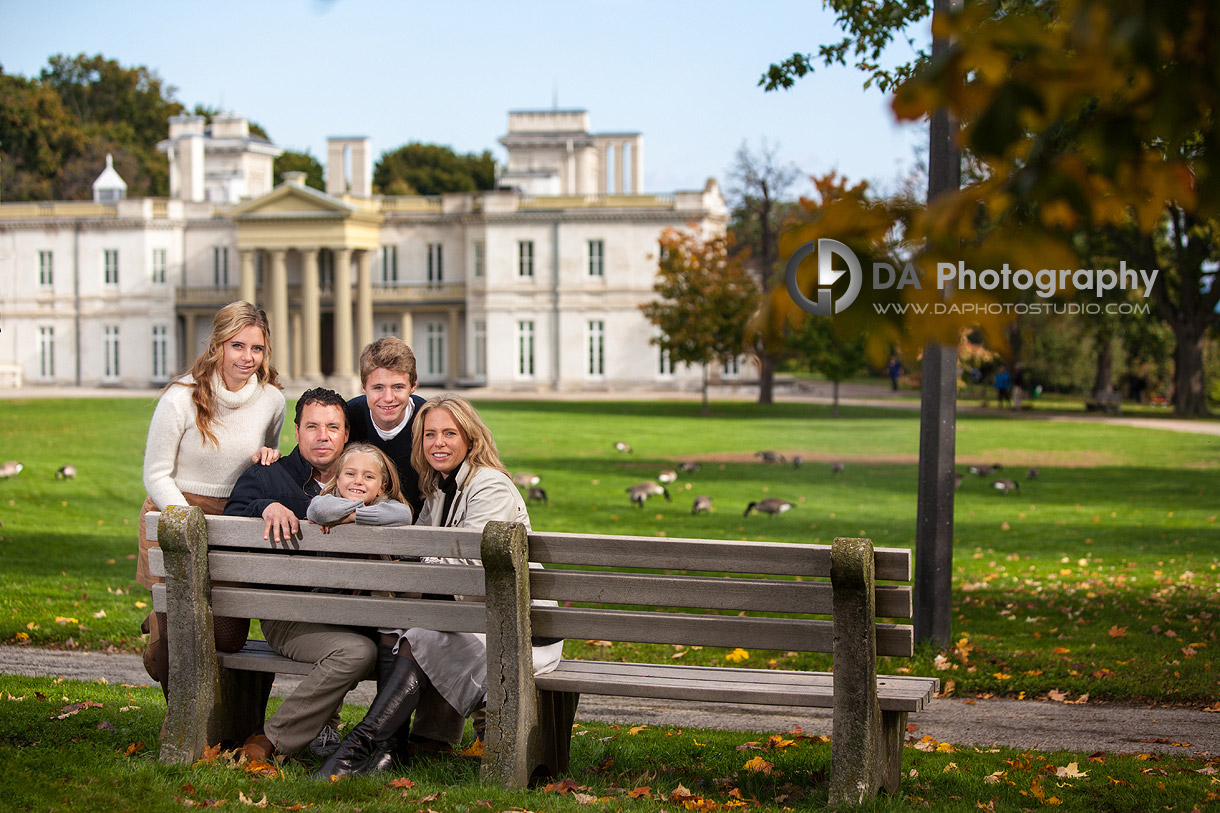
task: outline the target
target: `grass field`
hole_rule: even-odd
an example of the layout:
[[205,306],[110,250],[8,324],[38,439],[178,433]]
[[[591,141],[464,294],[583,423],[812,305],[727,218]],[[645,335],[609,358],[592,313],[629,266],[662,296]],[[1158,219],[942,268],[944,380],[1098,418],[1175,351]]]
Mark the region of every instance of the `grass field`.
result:
[[[958,422],[958,470],[971,463],[1004,463],[1004,475],[1021,481],[1021,492],[1004,496],[969,474],[955,500],[954,645],[943,650],[922,647],[913,661],[882,664],[882,669],[939,675],[952,697],[998,695],[1220,706],[1215,612],[1220,611],[1219,438],[1088,423],[1051,422],[1024,416],[965,414]],[[593,724],[576,732],[571,784],[547,791],[508,793],[481,786],[473,761],[445,760],[411,767],[409,788],[385,777],[346,783],[342,791],[299,780],[312,765],[290,762],[274,773],[254,773],[220,759],[190,768],[164,768],[153,761],[163,700],[148,688],[0,677],[0,752],[8,769],[0,780],[0,798],[16,809],[165,810],[247,800],[280,809],[572,810],[587,806],[630,810],[727,809],[741,802],[771,810],[821,808],[830,746],[784,732],[637,731]],[[530,507],[536,529],[826,543],[838,535],[870,535],[878,545],[912,547],[914,542],[918,415],[912,411],[843,407],[839,419],[819,405],[716,403],[707,419],[690,403],[493,402],[479,404],[511,470],[538,472],[551,503]],[[0,413],[0,458],[24,462],[23,473],[0,484],[0,641],[13,644],[135,651],[149,595],[134,583],[135,521],[141,500],[140,469],[151,400],[4,401]],[[1024,753],[927,743],[906,750],[902,793],[874,809],[1003,810],[1057,806],[1063,810],[1213,809],[1220,801],[1215,762],[1142,755]],[[570,640],[565,655],[723,664],[724,651],[621,645],[609,650]],[[629,505],[625,488],[685,459],[703,466],[673,486],[674,502],[651,500],[642,511]],[[829,667],[825,657],[753,651],[742,666]],[[780,517],[741,516],[746,503],[766,495],[792,500],[798,507]],[[805,458],[804,466],[763,465],[752,454],[765,448]],[[714,513],[692,517],[689,504],[697,493],[714,497]],[[65,462],[77,466],[78,479],[59,482],[52,474]],[[770,765],[770,775],[744,767],[756,755]],[[630,456],[613,450],[619,439],[633,445]],[[766,748],[772,733],[793,744]],[[843,474],[831,475],[831,460],[845,462]],[[357,720],[363,709],[348,707],[344,719]],[[1025,478],[1029,466],[1041,468],[1039,479]],[[281,447],[293,446],[290,425]]]

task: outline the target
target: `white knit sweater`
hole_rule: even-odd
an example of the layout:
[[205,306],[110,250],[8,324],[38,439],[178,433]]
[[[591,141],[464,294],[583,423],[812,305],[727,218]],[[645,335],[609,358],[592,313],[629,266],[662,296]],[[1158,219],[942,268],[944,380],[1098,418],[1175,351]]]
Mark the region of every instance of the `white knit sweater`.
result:
[[[278,388],[261,385],[253,374],[243,389],[233,393],[227,390],[217,375],[213,382],[217,408],[211,427],[219,445],[204,440],[196,425],[196,409],[191,397],[192,386],[170,386],[159,400],[150,425],[144,460],[143,478],[146,491],[161,510],[170,505],[187,505],[183,492],[213,497],[228,497],[236,480],[252,463],[252,457],[262,445],[277,449],[285,412],[285,397]],[[178,380],[192,385],[194,379],[189,374]]]

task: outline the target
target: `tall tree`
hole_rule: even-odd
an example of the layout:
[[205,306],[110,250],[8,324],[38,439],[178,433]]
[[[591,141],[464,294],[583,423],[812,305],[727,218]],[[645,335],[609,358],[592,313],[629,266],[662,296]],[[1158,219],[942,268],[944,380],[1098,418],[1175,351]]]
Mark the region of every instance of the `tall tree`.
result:
[[[784,206],[785,200],[800,174],[795,166],[782,163],[778,156],[778,150],[764,141],[756,153],[743,141],[736,153],[729,175],[728,190],[733,219],[733,230],[747,265],[756,277],[758,285],[765,298],[778,284],[778,240],[783,215],[791,209]],[[760,373],[759,403],[773,403],[774,370],[782,349],[781,345],[768,341],[764,332],[757,333],[754,351],[759,361]]]
[[55,90],[38,81],[0,72],[0,201],[52,200],[57,197],[56,181],[66,161],[80,154],[88,140],[76,117],[65,108],[61,97]]
[[307,150],[303,152],[285,151],[274,160],[274,178],[277,185],[283,181],[284,172],[298,171],[306,174],[305,184],[320,191],[325,191],[323,168],[320,162]]
[[670,228],[663,232],[659,242],[662,249],[655,286],[659,300],[639,306],[644,314],[661,332],[651,341],[668,354],[671,363],[702,365],[702,413],[708,414],[708,364],[727,363],[746,350],[745,327],[758,306],[758,292],[753,280],[738,260],[730,257],[727,238],[719,236],[706,239],[696,232]]
[[491,190],[495,183],[495,162],[490,152],[485,150],[482,154],[458,154],[446,146],[413,142],[382,154],[374,169],[373,180],[375,188],[388,195],[437,195],[449,192],[469,192]]
[[810,369],[821,374],[831,381],[833,387],[832,414],[837,417],[839,413],[840,391],[841,382],[865,370],[867,361],[865,337],[840,327],[837,331],[834,319],[830,318],[807,315],[803,324],[794,331],[791,341],[793,348],[803,359]]

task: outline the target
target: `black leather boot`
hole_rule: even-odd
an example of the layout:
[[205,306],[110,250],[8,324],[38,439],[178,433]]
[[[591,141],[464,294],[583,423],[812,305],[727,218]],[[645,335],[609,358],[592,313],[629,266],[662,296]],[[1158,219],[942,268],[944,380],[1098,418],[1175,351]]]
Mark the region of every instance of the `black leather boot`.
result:
[[[383,741],[375,743],[374,752],[370,757],[365,771],[360,773],[373,773],[390,770],[396,760],[405,765],[405,749],[400,749],[400,745],[405,745],[410,722],[410,714],[402,721],[400,737],[398,728]],[[376,680],[379,694],[388,686],[396,663],[399,659],[392,646],[379,643],[376,667]]]
[[320,768],[310,775],[313,779],[325,779],[369,773],[373,770],[372,757],[409,719],[419,701],[424,673],[413,659],[395,656],[395,663],[365,716],[344,739],[336,752],[327,759]]

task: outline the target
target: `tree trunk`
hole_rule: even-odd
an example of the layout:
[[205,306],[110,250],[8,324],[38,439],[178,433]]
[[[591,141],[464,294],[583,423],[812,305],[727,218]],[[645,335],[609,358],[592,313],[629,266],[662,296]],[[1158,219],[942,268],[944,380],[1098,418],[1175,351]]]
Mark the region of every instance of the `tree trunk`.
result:
[[761,351],[758,356],[759,364],[759,404],[772,404],[774,400],[773,394],[775,361],[774,357]]
[[1092,395],[1103,394],[1110,394],[1113,390],[1113,340],[1099,335],[1098,340],[1100,345],[1097,357],[1095,379],[1092,390]]
[[1199,327],[1200,320],[1190,320],[1181,330],[1174,324],[1174,331],[1176,336],[1173,404],[1175,415],[1182,417],[1200,417],[1209,415],[1207,405],[1204,370],[1204,341],[1207,327]]
[[708,363],[702,364],[702,406],[701,413],[704,417],[709,414],[708,390],[709,383],[708,382]]

